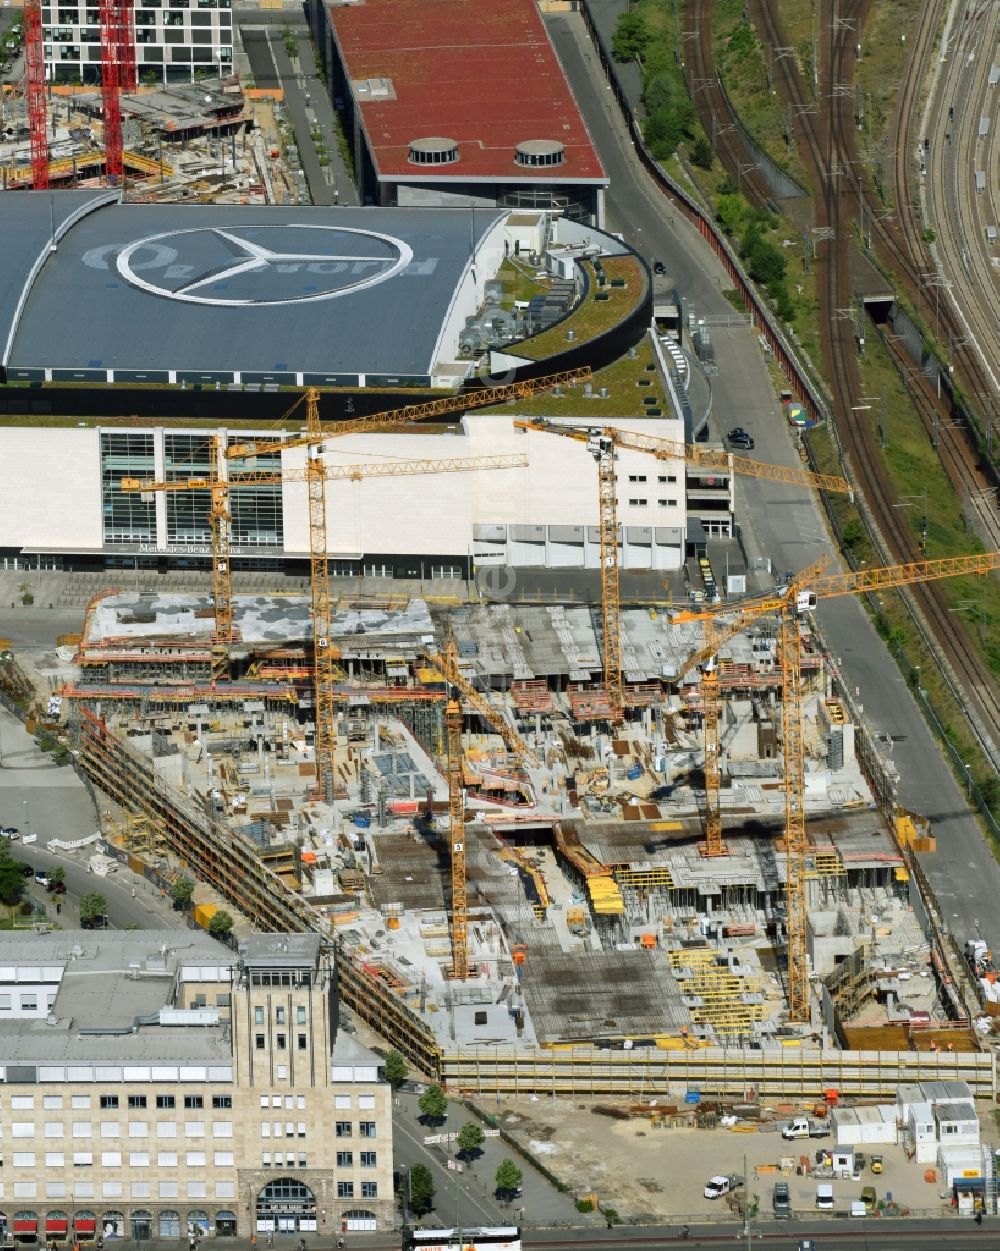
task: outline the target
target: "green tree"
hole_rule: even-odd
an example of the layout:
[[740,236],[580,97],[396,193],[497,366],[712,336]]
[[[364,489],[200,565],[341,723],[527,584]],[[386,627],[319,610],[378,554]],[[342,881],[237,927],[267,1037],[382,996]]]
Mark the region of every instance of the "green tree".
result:
[[12,858],[12,840],[6,836],[0,836],[0,864],[9,862]]
[[231,914],[225,910],[220,909],[213,914],[209,921],[208,928],[209,936],[224,941],[228,940],[232,933],[234,925],[234,920]]
[[91,922],[106,915],[107,903],[106,898],[98,892],[88,892],[81,897],[79,907],[81,922],[87,921]]
[[385,1079],[394,1089],[398,1089],[407,1079],[409,1072],[409,1067],[403,1055],[398,1050],[391,1050],[386,1053],[383,1066]]
[[522,1170],[509,1158],[505,1158],[497,1168],[495,1178],[496,1195],[508,1203],[514,1198],[522,1183],[523,1177]]
[[170,897],[175,910],[185,911],[189,909],[192,903],[194,890],[194,883],[191,879],[184,877],[178,877],[170,887]]
[[740,230],[743,225],[746,205],[742,198],[739,194],[719,194],[716,199],[716,217],[724,232],[731,236],[735,236]]
[[714,157],[714,151],[710,142],[705,136],[698,136],[691,147],[690,158],[693,164],[702,169],[708,171],[712,168]]
[[420,1097],[418,1104],[420,1111],[427,1120],[432,1123],[441,1123],[447,1115],[447,1098],[442,1088],[438,1085],[431,1085]]
[[12,906],[19,902],[24,892],[24,879],[20,864],[12,860],[0,861],[0,902]]
[[65,868],[62,866],[56,866],[48,873],[50,885],[57,886],[65,883]]
[[474,1122],[467,1122],[459,1132],[457,1141],[459,1157],[463,1159],[471,1159],[479,1152],[485,1141],[485,1134],[482,1128]]
[[408,1205],[413,1214],[419,1217],[425,1215],[431,1208],[435,1192],[435,1188],[431,1171],[427,1166],[418,1163],[410,1167],[407,1195]]
[[650,40],[651,34],[644,18],[640,13],[633,11],[625,11],[619,18],[612,37],[612,54],[615,60],[625,62],[643,59]]

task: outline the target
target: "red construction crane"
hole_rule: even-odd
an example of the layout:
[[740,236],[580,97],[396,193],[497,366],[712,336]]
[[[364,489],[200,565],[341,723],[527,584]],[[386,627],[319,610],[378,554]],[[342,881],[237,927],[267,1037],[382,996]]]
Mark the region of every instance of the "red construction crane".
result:
[[100,0],[99,9],[101,60],[101,76],[104,150],[105,154],[105,173],[108,183],[121,181],[123,174],[123,145],[120,95],[121,91],[122,8],[122,0]]
[[49,185],[46,88],[41,5],[40,0],[25,0],[23,11],[24,45],[25,51],[25,93],[29,124],[32,179],[33,190],[46,190]]
[[118,68],[119,86],[121,94],[130,94],[136,92],[138,83],[137,76],[136,43],[134,11],[134,0],[119,0],[119,17],[117,29],[118,39]]

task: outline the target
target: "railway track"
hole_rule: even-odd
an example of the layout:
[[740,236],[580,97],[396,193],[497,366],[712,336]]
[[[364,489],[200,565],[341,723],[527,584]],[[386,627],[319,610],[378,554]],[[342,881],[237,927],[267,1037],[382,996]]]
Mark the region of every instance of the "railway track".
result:
[[[854,152],[851,99],[832,88],[853,81],[856,34],[863,28],[869,0],[842,0],[835,21],[832,3],[824,4],[821,13],[821,82],[831,99],[815,115],[808,112],[810,102],[797,68],[789,58],[779,58],[776,71],[785,98],[801,118],[800,147],[816,193],[816,226],[832,234],[817,257],[822,273],[819,288],[824,335],[824,362],[833,394],[834,419],[844,454],[876,527],[886,543],[891,560],[902,562],[921,559],[918,543],[905,522],[871,422],[856,420],[853,409],[862,391],[851,318],[845,316],[852,303],[849,257],[858,181],[848,173]],[[939,586],[931,584],[911,588],[910,595],[964,693],[980,743],[996,768],[1000,738],[1000,695],[990,670],[972,647]],[[750,0],[750,8],[760,31],[772,46],[784,46],[773,0]],[[938,423],[941,435],[952,434],[945,423]],[[948,444],[948,455],[958,455],[958,447]]]

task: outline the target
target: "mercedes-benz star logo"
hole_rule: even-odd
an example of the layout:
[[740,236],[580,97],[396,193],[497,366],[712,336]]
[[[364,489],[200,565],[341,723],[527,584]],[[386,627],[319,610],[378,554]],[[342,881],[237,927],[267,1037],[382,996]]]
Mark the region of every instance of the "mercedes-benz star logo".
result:
[[[295,223],[268,225],[192,228],[151,235],[126,245],[117,256],[117,271],[129,284],[157,296],[184,302],[217,307],[271,307],[332,299],[371,287],[394,277],[412,261],[412,249],[399,238],[376,231]],[[161,269],[161,281],[151,281],[147,275]]]

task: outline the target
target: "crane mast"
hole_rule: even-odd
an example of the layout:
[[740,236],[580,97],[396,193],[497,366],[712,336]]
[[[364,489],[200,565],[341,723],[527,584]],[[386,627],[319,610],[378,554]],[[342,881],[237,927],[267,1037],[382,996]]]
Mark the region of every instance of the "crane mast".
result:
[[451,880],[452,976],[457,980],[465,980],[468,975],[468,914],[465,847],[464,787],[462,741],[462,709],[458,700],[452,697],[448,702],[445,715],[447,738],[447,775],[448,779]]

